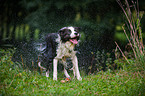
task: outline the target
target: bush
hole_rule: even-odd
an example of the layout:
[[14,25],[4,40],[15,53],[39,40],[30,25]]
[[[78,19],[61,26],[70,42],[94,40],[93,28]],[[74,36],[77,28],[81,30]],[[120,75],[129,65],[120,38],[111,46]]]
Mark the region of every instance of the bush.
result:
[[[140,13],[138,7],[139,9],[138,5],[139,7],[138,2],[138,0],[137,1],[137,3],[133,1],[132,2],[132,6],[134,7],[130,7],[130,6],[127,0],[125,0],[125,7],[127,8],[124,8],[124,7],[120,0],[117,0],[118,3],[122,9],[126,18],[127,22],[126,27],[127,25],[127,28],[123,27],[125,26],[125,23],[122,27],[127,39],[129,44],[128,44],[132,50],[132,51],[134,55],[135,62],[133,63],[132,64],[132,60],[129,60],[122,51],[117,43],[118,42],[115,42],[122,55],[125,59],[129,65],[132,69],[132,70],[138,72],[138,70],[143,77],[145,74],[145,49],[143,43],[142,33],[141,24],[140,22],[143,15],[143,14]],[[134,15],[131,8],[135,8],[133,9],[134,11]],[[129,31],[128,33],[126,32]],[[127,29],[128,27],[128,31]]]

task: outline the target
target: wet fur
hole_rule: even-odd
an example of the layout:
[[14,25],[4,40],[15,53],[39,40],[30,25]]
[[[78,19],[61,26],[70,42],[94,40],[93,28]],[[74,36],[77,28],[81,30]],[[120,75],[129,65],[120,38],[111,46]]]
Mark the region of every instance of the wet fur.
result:
[[[78,41],[79,39],[78,27],[62,27],[64,28],[60,29],[58,33],[51,33],[47,35],[46,40],[46,48],[42,54],[42,58],[43,57],[39,63],[38,64],[39,67],[45,70],[46,70],[46,77],[49,77],[49,65],[53,63],[53,80],[57,80],[57,65],[59,60],[61,60],[63,65],[64,65],[64,73],[66,77],[70,78],[70,77],[66,69],[67,65],[66,60],[66,58],[71,58],[73,64],[73,68],[72,69],[74,73],[74,77],[76,76],[78,80],[82,80],[82,79],[79,72],[78,65],[78,61],[76,55],[76,51],[74,51],[74,49],[75,45],[68,40],[71,38],[76,38]],[[46,61],[47,62],[47,66],[45,69],[42,65],[41,67],[41,63],[42,61]]]

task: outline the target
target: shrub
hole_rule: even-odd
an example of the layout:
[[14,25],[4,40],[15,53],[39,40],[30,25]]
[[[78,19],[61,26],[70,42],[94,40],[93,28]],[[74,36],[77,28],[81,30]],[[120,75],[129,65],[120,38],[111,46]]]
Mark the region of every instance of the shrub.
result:
[[[124,8],[124,6],[121,2],[120,0],[117,0],[118,3],[122,9],[126,17],[127,21],[126,25],[127,27],[126,29],[125,27],[125,23],[122,27],[128,41],[134,55],[135,62],[134,64],[131,62],[130,61],[125,55],[122,51],[117,43],[118,42],[115,42],[118,48],[122,54],[122,55],[128,63],[132,68],[132,70],[137,72],[138,70],[144,77],[145,73],[145,51],[143,43],[142,33],[141,24],[140,22],[143,15],[139,10],[138,0],[137,1],[137,2],[132,1],[132,5],[130,6],[127,0],[125,0],[125,7],[127,8]],[[129,31],[129,36],[127,32]],[[133,8],[133,13],[132,11]],[[127,29],[128,27],[128,31]]]

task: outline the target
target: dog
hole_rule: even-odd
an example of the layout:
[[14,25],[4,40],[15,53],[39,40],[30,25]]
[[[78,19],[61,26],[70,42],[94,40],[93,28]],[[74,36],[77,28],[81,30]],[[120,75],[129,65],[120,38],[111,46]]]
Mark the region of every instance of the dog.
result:
[[[79,41],[80,35],[79,31],[80,29],[79,27],[75,27],[69,26],[71,27],[64,27],[60,29],[57,33],[49,33],[46,37],[46,47],[42,55],[42,58],[40,62],[38,62],[38,66],[43,69],[46,70],[46,77],[49,77],[49,65],[52,64],[53,64],[53,80],[57,80],[57,67],[58,61],[61,61],[64,66],[64,73],[67,78],[70,78],[70,76],[67,71],[66,69],[67,67],[66,58],[70,58],[72,62],[73,66],[72,68],[74,75],[75,78],[75,75],[80,82],[82,79],[80,75],[79,69],[78,66],[78,60],[76,55],[77,51],[74,51],[75,46],[77,45]],[[41,61],[42,61],[45,60],[48,64],[47,63],[47,68],[46,68],[42,66],[41,65]]]

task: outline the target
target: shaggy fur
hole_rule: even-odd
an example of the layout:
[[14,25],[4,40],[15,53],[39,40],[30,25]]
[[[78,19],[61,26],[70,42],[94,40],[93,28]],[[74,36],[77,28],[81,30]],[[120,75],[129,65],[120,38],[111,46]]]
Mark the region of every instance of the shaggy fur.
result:
[[[70,77],[66,69],[67,67],[66,58],[71,58],[73,66],[72,71],[73,69],[74,74],[74,78],[76,76],[78,80],[82,80],[82,78],[81,78],[78,66],[78,61],[76,55],[76,51],[74,51],[74,46],[78,44],[78,41],[80,36],[79,32],[79,28],[77,27],[64,27],[60,29],[58,33],[51,33],[46,36],[46,48],[42,55],[43,58],[42,58],[40,62],[38,62],[38,66],[43,69],[46,70],[46,77],[49,77],[49,66],[52,62],[53,64],[53,80],[57,80],[57,65],[59,60],[61,60],[63,65],[64,65],[64,73],[67,78],[71,78]],[[49,64],[47,64],[47,68],[42,67],[41,65],[41,61],[45,61]]]

